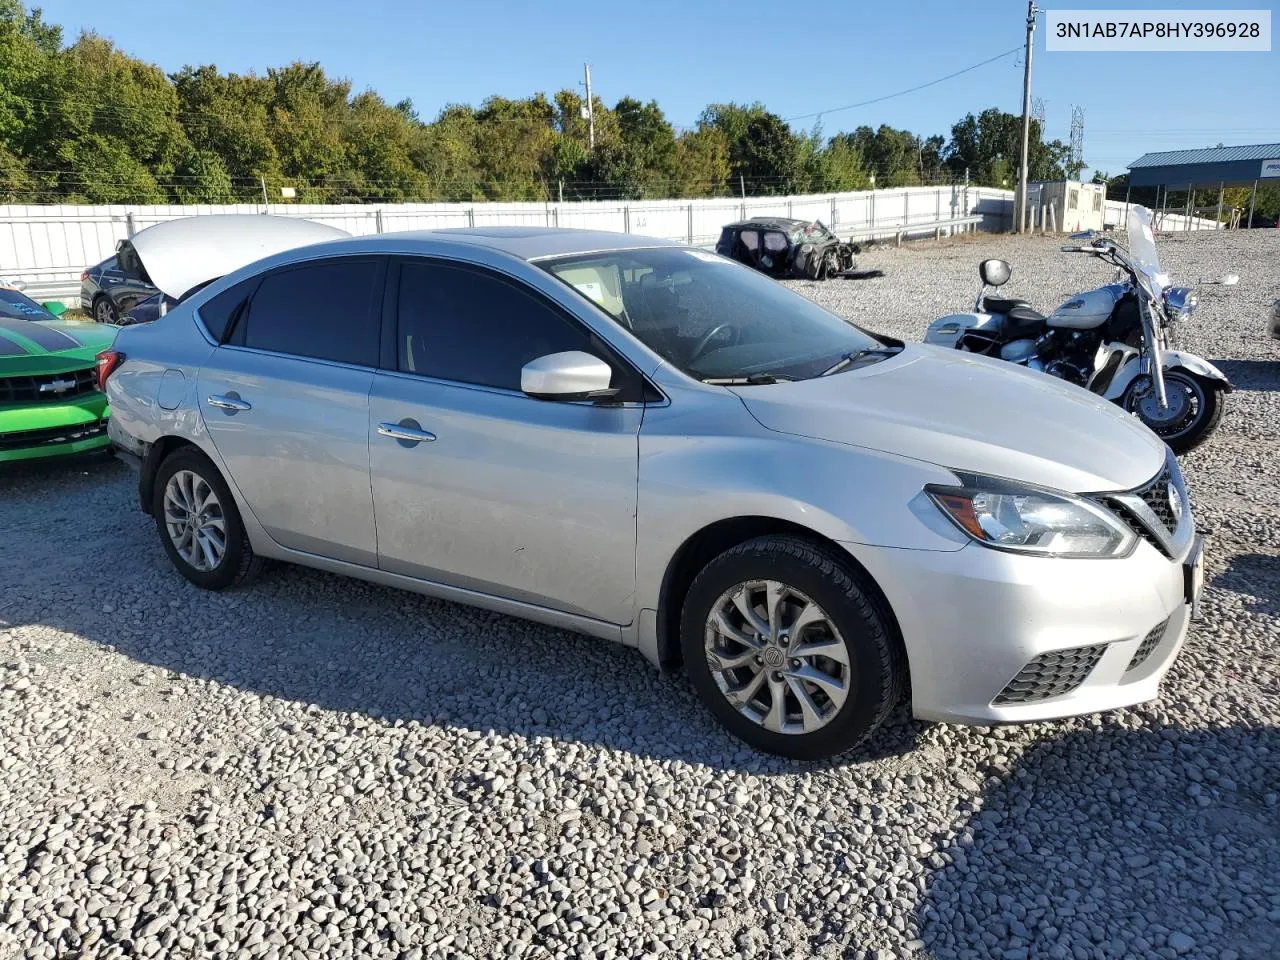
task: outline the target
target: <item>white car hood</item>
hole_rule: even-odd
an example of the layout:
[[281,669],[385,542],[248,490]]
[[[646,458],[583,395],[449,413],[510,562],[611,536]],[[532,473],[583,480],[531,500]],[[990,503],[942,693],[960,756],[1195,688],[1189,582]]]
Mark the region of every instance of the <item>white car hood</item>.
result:
[[349,236],[347,231],[299,218],[245,213],[194,216],[159,223],[139,231],[129,241],[154,285],[170,297],[179,298],[200,284],[224,276],[260,259],[298,247]]
[[1151,480],[1165,463],[1166,445],[1135,418],[1085,390],[1005,362],[951,350],[909,344],[895,357],[823,378],[733,389],[753,416],[765,427],[779,432],[856,445],[964,471],[1013,479],[1078,493],[1126,490]]

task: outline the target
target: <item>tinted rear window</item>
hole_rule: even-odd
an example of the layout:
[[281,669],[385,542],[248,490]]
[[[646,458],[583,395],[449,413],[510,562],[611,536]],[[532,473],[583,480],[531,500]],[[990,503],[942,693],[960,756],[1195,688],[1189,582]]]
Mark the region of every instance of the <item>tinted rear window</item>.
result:
[[374,309],[380,289],[374,290],[380,264],[375,258],[324,260],[266,275],[250,301],[247,313],[237,324],[233,342],[255,349],[367,366],[377,366],[379,325]]
[[224,341],[234,319],[258,284],[259,277],[243,282],[215,296],[198,308],[198,314],[210,335],[218,342]]

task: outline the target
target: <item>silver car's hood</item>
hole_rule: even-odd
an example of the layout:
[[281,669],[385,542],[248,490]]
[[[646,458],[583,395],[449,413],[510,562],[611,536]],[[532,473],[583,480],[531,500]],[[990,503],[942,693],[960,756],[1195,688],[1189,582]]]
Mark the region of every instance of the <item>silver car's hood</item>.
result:
[[761,386],[734,388],[752,415],[764,426],[775,431],[861,446],[961,470],[997,476],[1075,492],[1095,492],[1135,488],[1155,476],[1165,463],[1166,447],[1154,433],[1114,405],[1082,389],[1008,363],[950,350],[909,343],[900,354],[884,361],[823,378]]
[[350,236],[347,232],[338,228],[299,218],[245,213],[192,216],[159,223],[138,232],[129,241],[154,285],[169,296],[178,299],[198,285],[226,275],[265,257],[302,246]]

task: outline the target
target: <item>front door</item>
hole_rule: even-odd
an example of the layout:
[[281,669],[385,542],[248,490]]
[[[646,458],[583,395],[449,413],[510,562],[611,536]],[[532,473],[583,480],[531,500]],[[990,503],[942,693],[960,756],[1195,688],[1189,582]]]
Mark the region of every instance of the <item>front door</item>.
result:
[[[441,261],[408,258],[393,268],[388,289],[396,298],[396,368],[375,375],[369,410],[370,461],[381,568],[623,625],[632,620],[634,601],[638,435],[644,408],[639,402],[612,406],[536,400],[519,391],[521,366],[537,357],[566,350],[584,350],[606,359],[606,351],[582,324],[524,285],[487,270]],[[628,374],[615,365],[615,383]]]
[[365,257],[318,260],[268,273],[234,318],[226,343],[216,348],[199,373],[200,410],[214,445],[254,516],[276,542],[290,549],[374,567],[377,551],[368,460],[369,395],[377,359],[384,260]]

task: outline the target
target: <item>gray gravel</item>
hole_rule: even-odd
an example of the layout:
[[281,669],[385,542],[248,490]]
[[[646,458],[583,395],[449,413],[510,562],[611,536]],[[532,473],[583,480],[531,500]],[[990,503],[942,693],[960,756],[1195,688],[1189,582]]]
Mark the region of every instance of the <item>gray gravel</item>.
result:
[[[900,716],[874,740],[870,758],[814,767],[757,756],[719,732],[680,678],[659,678],[635,652],[490,614],[299,569],[277,567],[253,588],[220,595],[198,592],[172,571],[136,502],[132,475],[118,464],[22,469],[0,481],[0,957],[794,957],[1273,957],[1280,938],[1280,514],[1280,344],[1263,338],[1265,313],[1280,291],[1280,235],[1273,232],[1162,239],[1167,264],[1180,279],[1239,271],[1238,288],[1208,293],[1184,333],[1185,346],[1219,361],[1240,386],[1217,437],[1185,461],[1201,521],[1214,527],[1205,613],[1155,704],[1103,716],[992,731],[919,724]],[[868,251],[862,263],[887,270],[885,279],[795,285],[804,293],[879,330],[917,338],[934,315],[972,303],[979,258],[1005,255],[1016,264],[1012,291],[1045,308],[1107,276],[1095,262],[1059,254],[1052,240],[982,239]]]

